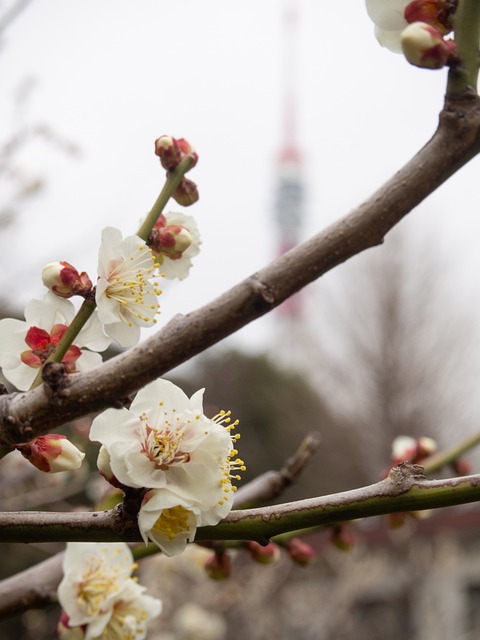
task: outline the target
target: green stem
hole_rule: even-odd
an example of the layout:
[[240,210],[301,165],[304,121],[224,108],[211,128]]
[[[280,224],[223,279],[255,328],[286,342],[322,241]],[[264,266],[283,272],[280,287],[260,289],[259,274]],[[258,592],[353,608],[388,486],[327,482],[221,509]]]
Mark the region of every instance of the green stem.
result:
[[451,69],[449,73],[447,88],[447,95],[460,95],[466,92],[476,92],[477,79],[479,67],[480,12],[480,2],[476,0],[459,0],[454,19],[454,25],[455,41],[460,62],[458,66]]
[[93,313],[96,307],[95,300],[85,299],[82,305],[73,320],[53,351],[48,358],[39,371],[31,387],[32,388],[39,386],[42,382],[42,371],[46,364],[50,362],[61,362],[66,353],[79,333]]
[[424,467],[425,474],[428,475],[435,472],[456,461],[462,455],[476,446],[480,444],[480,432],[479,432],[460,443],[444,451],[429,457],[422,466]]
[[186,173],[192,168],[194,161],[190,156],[185,156],[176,169],[172,172],[168,172],[166,181],[159,195],[150,212],[136,234],[146,242],[154,225],[163,211],[168,201],[176,189],[180,184]]

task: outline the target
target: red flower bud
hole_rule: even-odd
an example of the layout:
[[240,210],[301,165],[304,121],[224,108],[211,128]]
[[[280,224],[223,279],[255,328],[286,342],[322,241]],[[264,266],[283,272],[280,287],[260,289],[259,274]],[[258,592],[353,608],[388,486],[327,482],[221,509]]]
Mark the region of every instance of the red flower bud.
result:
[[79,451],[64,435],[54,434],[49,434],[38,438],[27,444],[16,447],[22,454],[27,459],[36,467],[42,471],[47,472],[55,472],[78,469],[80,466],[85,454]]
[[250,553],[252,559],[261,564],[272,564],[277,562],[280,556],[280,550],[277,544],[271,542],[264,546],[261,545],[255,541],[247,541],[246,547]]
[[312,564],[316,559],[316,553],[312,547],[298,538],[294,538],[286,545],[286,550],[288,554],[295,563],[301,566],[307,566]]
[[64,261],[48,263],[43,269],[42,274],[42,278],[44,285],[54,293],[60,297],[69,298],[75,295],[80,295],[84,297],[92,290],[92,282],[85,272],[80,273],[70,264]]
[[183,178],[179,185],[173,193],[172,196],[176,201],[179,204],[183,206],[189,206],[194,203],[198,201],[199,197],[198,189],[195,183],[191,180],[187,178]]
[[231,559],[227,552],[221,552],[217,553],[214,553],[205,563],[204,567],[207,574],[212,580],[223,580],[229,578],[232,570],[231,563]]

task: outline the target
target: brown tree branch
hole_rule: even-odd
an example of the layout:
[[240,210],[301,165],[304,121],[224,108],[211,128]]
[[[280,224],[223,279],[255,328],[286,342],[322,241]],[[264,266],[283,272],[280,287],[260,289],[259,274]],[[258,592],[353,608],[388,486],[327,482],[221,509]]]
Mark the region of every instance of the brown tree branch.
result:
[[67,421],[85,414],[121,404],[123,400],[149,382],[196,355],[274,308],[294,293],[347,259],[382,242],[387,232],[456,171],[478,153],[480,146],[480,104],[478,96],[447,97],[437,130],[429,142],[396,174],[364,203],[348,215],[301,245],[293,249],[205,306],[185,316],[177,316],[155,335],[127,352],[86,373],[68,376],[52,391],[47,384],[28,392],[0,397],[0,443],[18,444],[44,433]]
[[56,594],[56,590],[62,578],[63,573],[62,566],[64,553],[62,552],[28,569],[0,582],[0,620],[12,616],[31,608],[39,608],[51,603]]

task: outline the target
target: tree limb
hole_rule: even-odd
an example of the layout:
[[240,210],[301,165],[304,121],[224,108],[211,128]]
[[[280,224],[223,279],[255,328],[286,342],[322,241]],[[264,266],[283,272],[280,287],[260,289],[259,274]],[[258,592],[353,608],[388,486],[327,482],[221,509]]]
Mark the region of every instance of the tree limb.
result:
[[67,421],[94,411],[117,406],[141,387],[208,348],[274,308],[297,291],[347,259],[382,242],[387,232],[456,171],[478,153],[480,145],[480,105],[478,96],[466,95],[447,98],[437,130],[429,142],[398,172],[362,205],[309,240],[293,249],[208,304],[185,316],[176,316],[154,336],[127,352],[86,373],[65,376],[63,383],[52,390],[45,384],[31,391],[0,397],[0,443],[19,444],[45,433]]
[[[468,503],[480,500],[480,474],[456,478],[428,481],[423,474],[423,467],[403,463],[391,470],[387,478],[372,485],[341,493],[261,508],[232,511],[225,519],[215,526],[203,527],[197,530],[196,540],[256,540],[263,541],[282,533],[362,518],[392,513],[431,509]],[[13,512],[0,514],[0,542],[57,542],[61,541],[138,542],[142,541],[135,517],[125,512],[121,504],[111,510],[91,513]]]

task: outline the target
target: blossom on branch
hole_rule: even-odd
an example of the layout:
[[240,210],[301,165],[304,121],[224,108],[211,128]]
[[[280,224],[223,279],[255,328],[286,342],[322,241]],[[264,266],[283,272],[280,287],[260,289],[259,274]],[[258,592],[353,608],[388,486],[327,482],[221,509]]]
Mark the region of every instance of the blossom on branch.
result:
[[145,588],[140,586],[131,577],[131,573],[135,566],[131,551],[125,543],[68,543],[63,565],[64,576],[58,588],[58,598],[63,610],[58,627],[59,637],[63,640],[127,639],[134,640],[143,640],[146,636],[146,626],[149,620],[157,616],[161,610],[161,604],[159,600],[145,594]]
[[158,297],[161,292],[158,288],[158,283],[149,281],[155,276],[155,262],[151,249],[147,247],[145,242],[136,236],[129,236],[123,239],[120,231],[111,226],[102,231],[102,242],[99,253],[98,276],[96,291],[96,300],[99,317],[104,326],[106,333],[124,347],[131,346],[139,341],[141,327],[151,326],[156,323],[155,317],[159,311]]
[[449,0],[366,0],[366,7],[369,16],[375,24],[375,36],[381,45],[396,53],[402,53],[401,36],[403,30],[410,24],[417,22],[422,22],[434,27],[441,37],[452,31],[452,19],[456,6],[456,2]]
[[211,420],[204,415],[202,404],[203,390],[196,392],[190,399],[173,383],[160,379],[149,384],[137,394],[129,409],[109,409],[96,417],[92,424],[90,438],[102,444],[98,464],[103,475],[115,486],[124,486],[147,490],[139,513],[139,527],[145,540],[151,539],[169,555],[182,552],[187,542],[193,540],[197,526],[215,525],[227,515],[232,507],[235,488],[231,480],[240,478],[235,472],[246,469],[234,445],[239,436],[230,434],[239,421],[230,424],[230,414],[222,411]]
[[169,212],[160,215],[151,232],[148,242],[154,253],[162,275],[168,279],[183,279],[187,276],[192,265],[192,258],[199,253],[201,241],[197,226],[193,217],[182,213],[174,212]]
[[[0,362],[5,378],[21,390],[29,389],[36,377],[39,369],[50,355],[64,334],[75,315],[75,308],[71,302],[48,292],[42,298],[30,300],[25,309],[25,321],[9,318],[1,319],[0,324]],[[75,339],[75,343],[70,346],[62,360],[68,373],[85,371],[99,365],[102,361],[101,355],[91,351],[102,351],[109,347],[111,340],[104,332],[96,314],[94,314]],[[85,350],[83,346],[91,350]]]

